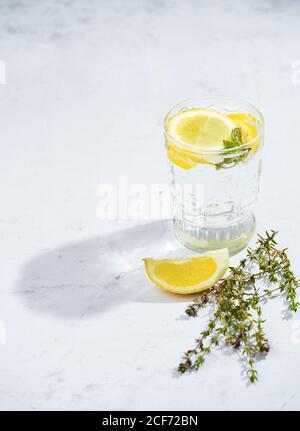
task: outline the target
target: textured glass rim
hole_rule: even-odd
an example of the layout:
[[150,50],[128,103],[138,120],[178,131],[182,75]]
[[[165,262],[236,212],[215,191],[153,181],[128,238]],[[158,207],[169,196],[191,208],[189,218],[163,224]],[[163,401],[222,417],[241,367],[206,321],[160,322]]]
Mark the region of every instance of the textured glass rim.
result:
[[261,126],[261,130],[258,130],[258,135],[253,139],[249,141],[238,147],[234,147],[236,151],[245,147],[248,147],[255,142],[261,139],[262,140],[264,136],[264,118],[261,112],[257,107],[250,103],[244,100],[237,98],[233,97],[229,97],[221,95],[203,95],[201,96],[195,97],[182,100],[171,107],[167,113],[164,118],[164,132],[167,139],[179,146],[187,149],[194,153],[201,154],[223,154],[230,153],[230,149],[226,149],[214,150],[204,147],[200,149],[183,141],[177,139],[167,132],[167,123],[170,117],[171,112],[181,105],[185,103],[191,103],[203,100],[208,99],[212,101],[220,101],[222,100],[230,102],[242,104],[247,108],[254,112],[255,117],[259,120]]

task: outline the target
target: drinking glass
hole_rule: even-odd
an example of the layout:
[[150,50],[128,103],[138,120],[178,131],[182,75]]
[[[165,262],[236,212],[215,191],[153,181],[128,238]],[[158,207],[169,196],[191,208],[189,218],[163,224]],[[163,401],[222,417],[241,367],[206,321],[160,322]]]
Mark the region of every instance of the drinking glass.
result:
[[[171,167],[172,196],[174,213],[173,220],[174,233],[178,240],[185,246],[193,250],[202,252],[212,249],[228,248],[231,255],[245,247],[255,230],[254,207],[258,197],[261,168],[261,154],[263,145],[264,127],[263,117],[259,110],[249,103],[236,99],[218,96],[208,96],[186,100],[175,105],[167,114],[164,121],[164,129],[166,148]],[[227,148],[224,141],[224,147],[218,149],[198,147],[181,140],[170,131],[169,125],[170,119],[186,110],[199,108],[216,112],[231,118],[241,131],[243,139],[240,144],[232,148]]]

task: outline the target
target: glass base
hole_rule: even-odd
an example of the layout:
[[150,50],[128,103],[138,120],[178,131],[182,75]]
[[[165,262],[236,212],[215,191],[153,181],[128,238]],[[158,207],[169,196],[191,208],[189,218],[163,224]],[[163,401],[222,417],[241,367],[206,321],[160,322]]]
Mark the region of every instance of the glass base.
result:
[[248,243],[254,233],[256,224],[254,215],[251,215],[250,217],[237,223],[223,227],[186,227],[178,220],[174,220],[174,234],[181,244],[190,249],[197,252],[204,252],[217,249],[228,248],[229,254],[232,255],[237,253],[243,249]]

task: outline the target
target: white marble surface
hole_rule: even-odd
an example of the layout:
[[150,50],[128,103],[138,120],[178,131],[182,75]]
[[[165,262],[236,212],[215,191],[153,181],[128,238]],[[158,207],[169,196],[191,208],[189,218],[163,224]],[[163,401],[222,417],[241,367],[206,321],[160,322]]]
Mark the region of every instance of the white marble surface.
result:
[[163,113],[176,101],[193,95],[219,93],[242,97],[259,106],[265,115],[267,126],[264,170],[259,204],[257,208],[258,230],[273,227],[280,230],[281,243],[288,246],[296,268],[300,261],[299,230],[300,85],[292,77],[292,64],[300,59],[299,42],[300,3],[296,1],[185,1],[173,0],[31,1],[0,0],[0,57],[7,65],[7,85],[0,85],[1,177],[0,244],[0,318],[7,328],[7,343],[0,345],[0,409],[50,410],[55,409],[300,409],[300,347],[294,332],[300,315],[291,320],[282,320],[282,303],[276,300],[266,307],[266,328],[272,342],[272,350],[267,360],[258,364],[260,382],[249,388],[241,378],[241,368],[236,356],[215,352],[200,373],[178,377],[174,371],[182,353],[204,325],[206,315],[198,319],[186,320],[183,313],[186,301],[164,295],[145,280],[140,257],[161,254],[177,246],[165,223],[103,222],[96,217],[97,187],[101,182],[116,182],[118,175],[126,175],[130,183],[166,182],[169,176],[161,134]]

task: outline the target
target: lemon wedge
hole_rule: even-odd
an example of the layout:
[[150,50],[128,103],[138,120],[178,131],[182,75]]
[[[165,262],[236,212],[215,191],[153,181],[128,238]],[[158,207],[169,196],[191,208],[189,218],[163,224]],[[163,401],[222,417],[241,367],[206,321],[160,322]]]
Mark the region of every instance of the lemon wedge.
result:
[[199,292],[208,289],[214,285],[220,280],[227,270],[229,263],[228,248],[208,252],[200,256],[179,260],[159,260],[147,258],[143,259],[144,260],[146,272],[150,280],[158,286],[166,291],[178,294],[189,294]]

